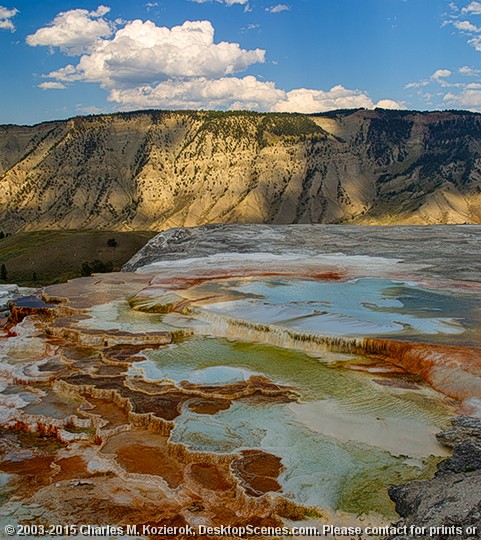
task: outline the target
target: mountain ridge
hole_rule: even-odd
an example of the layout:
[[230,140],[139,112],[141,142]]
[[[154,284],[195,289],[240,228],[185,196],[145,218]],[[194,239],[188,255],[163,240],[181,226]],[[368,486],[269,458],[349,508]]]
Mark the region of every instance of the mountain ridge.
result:
[[9,232],[50,229],[164,230],[171,227],[203,225],[209,223],[317,223],[398,224],[481,223],[481,114],[463,111],[424,112],[353,109],[310,115],[282,113],[195,111],[139,111],[80,117],[28,126],[0,125],[0,228]]

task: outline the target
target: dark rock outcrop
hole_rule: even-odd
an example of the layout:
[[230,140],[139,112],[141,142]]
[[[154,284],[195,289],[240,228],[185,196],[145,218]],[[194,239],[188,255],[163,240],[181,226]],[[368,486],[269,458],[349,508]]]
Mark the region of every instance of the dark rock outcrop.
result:
[[445,446],[451,448],[466,442],[472,442],[481,445],[481,419],[473,417],[455,417],[452,421],[452,428],[444,431],[436,435],[439,442]]
[[[396,525],[400,527],[406,526],[409,532],[412,526],[425,528],[425,535],[414,535],[415,538],[430,538],[436,540],[450,539],[455,540],[467,540],[473,538],[481,538],[481,419],[469,417],[459,417],[452,420],[452,428],[439,434],[438,439],[445,445],[453,448],[453,455],[440,463],[434,478],[430,480],[394,486],[389,489],[389,495],[396,505],[396,510],[402,518]],[[405,540],[414,536],[393,535],[387,540]]]

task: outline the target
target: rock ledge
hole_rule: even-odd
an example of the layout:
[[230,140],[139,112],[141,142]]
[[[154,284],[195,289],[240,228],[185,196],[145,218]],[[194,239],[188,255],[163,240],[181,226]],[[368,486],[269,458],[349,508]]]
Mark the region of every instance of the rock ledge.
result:
[[[402,518],[395,526],[407,526],[408,531],[413,526],[426,528],[426,536],[415,536],[419,538],[465,540],[481,537],[481,419],[470,417],[457,417],[452,420],[452,428],[441,433],[437,437],[441,443],[454,449],[452,456],[440,463],[434,478],[431,480],[390,487],[389,494],[396,505],[396,510]],[[393,535],[387,540],[403,540],[414,536]],[[477,528],[473,535],[465,532],[470,528]],[[436,532],[433,528],[439,528]]]

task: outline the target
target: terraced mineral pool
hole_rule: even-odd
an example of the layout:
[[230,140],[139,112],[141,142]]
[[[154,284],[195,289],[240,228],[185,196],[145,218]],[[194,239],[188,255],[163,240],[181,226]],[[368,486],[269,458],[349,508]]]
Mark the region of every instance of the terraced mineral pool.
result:
[[191,297],[219,295],[203,304],[203,310],[217,315],[262,324],[272,324],[302,332],[338,336],[368,336],[417,339],[427,338],[431,341],[447,343],[481,345],[481,300],[479,296],[459,291],[425,289],[416,283],[396,282],[391,280],[375,278],[364,278],[347,281],[288,279],[256,279],[233,279],[205,282],[186,292]]
[[426,386],[414,384],[403,385],[393,374],[390,381],[394,386],[386,385],[386,374],[379,376],[347,369],[352,363],[370,363],[365,358],[329,353],[318,359],[303,353],[259,344],[246,343],[198,336],[155,351],[146,351],[147,359],[131,366],[130,373],[154,380],[187,381],[220,386],[249,378],[253,375],[263,375],[278,383],[294,387],[299,394],[298,403],[268,403],[255,397],[233,403],[229,409],[212,414],[198,414],[185,407],[177,420],[170,440],[187,444],[192,450],[222,453],[230,453],[245,449],[261,449],[281,457],[285,469],[280,478],[283,493],[301,503],[328,509],[359,513],[378,512],[385,516],[394,516],[392,505],[387,496],[388,485],[429,474],[438,456],[445,456],[445,450],[437,443],[434,434],[447,425],[453,410],[443,397]]
[[152,314],[149,316],[132,310],[130,306],[126,300],[118,300],[108,303],[94,306],[88,310],[90,318],[83,320],[78,323],[78,327],[100,330],[118,330],[135,333],[146,332],[171,331],[177,329],[170,325],[165,323],[160,315]]
[[[447,343],[476,344],[480,342],[481,302],[475,295],[449,290],[440,291],[423,288],[419,284],[371,278],[346,281],[270,278],[247,278],[208,281],[178,293],[193,300],[191,317],[174,314],[163,315],[132,312],[125,302],[116,302],[91,309],[92,319],[81,321],[82,326],[138,332],[191,327],[198,335],[157,350],[145,350],[145,359],[130,365],[129,374],[156,381],[173,381],[222,386],[245,380],[254,375],[263,375],[277,383],[290,386],[300,395],[298,401],[289,403],[268,402],[255,396],[234,402],[228,409],[209,414],[194,412],[187,404],[176,419],[170,440],[183,443],[195,451],[230,453],[248,449],[261,449],[280,457],[285,468],[279,479],[284,494],[298,502],[326,509],[358,514],[375,512],[390,518],[396,517],[386,491],[389,485],[429,476],[438,460],[448,452],[436,442],[435,434],[446,427],[455,412],[453,402],[392,365],[383,365],[360,356],[318,351],[314,355],[262,343],[252,343],[243,322],[279,327],[301,333],[349,337],[370,336]],[[226,321],[229,326],[229,332],[212,330]],[[235,337],[231,341],[208,334]]]

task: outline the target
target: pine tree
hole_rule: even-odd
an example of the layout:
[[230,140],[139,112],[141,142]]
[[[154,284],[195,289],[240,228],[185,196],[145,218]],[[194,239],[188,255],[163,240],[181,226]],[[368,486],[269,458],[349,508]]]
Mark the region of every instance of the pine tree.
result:
[[81,275],[84,277],[91,276],[92,272],[92,269],[90,265],[87,261],[86,261],[82,263],[81,271]]
[[0,279],[3,281],[7,281],[8,277],[8,273],[5,264],[2,264],[0,267]]

